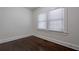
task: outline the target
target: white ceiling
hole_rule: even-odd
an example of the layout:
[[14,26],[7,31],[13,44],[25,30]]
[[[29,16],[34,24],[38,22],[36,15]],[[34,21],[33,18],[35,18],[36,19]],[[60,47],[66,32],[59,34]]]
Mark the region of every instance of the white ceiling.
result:
[[37,8],[40,8],[38,7],[25,7],[30,9],[33,10]]

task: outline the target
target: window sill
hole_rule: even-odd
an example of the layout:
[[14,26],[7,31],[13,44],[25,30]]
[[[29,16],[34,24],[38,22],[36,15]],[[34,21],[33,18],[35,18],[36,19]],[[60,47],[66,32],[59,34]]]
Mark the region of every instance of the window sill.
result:
[[49,30],[43,29],[37,29],[40,31],[45,31],[49,32],[47,31],[51,32],[55,32],[59,33],[70,34],[68,32],[60,31]]

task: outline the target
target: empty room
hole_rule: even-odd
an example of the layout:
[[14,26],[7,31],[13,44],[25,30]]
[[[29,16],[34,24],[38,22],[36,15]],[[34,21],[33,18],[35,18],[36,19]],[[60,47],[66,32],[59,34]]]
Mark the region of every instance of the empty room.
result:
[[78,51],[79,49],[79,7],[0,7],[0,51]]

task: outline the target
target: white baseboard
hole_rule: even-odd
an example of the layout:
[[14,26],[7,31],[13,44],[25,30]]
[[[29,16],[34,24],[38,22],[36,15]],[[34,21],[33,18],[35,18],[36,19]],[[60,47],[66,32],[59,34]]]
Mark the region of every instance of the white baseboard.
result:
[[54,42],[61,45],[71,48],[77,50],[79,50],[79,46],[77,45],[66,42],[65,42],[58,40],[57,40],[53,38],[45,37],[47,36],[37,35],[36,34],[33,36],[37,36],[37,37],[45,39],[49,41]]
[[19,36],[11,37],[4,39],[0,39],[0,43],[3,43],[15,40],[26,37],[30,36],[32,35],[29,34],[25,35],[21,35]]
[[[49,41],[54,42],[61,45],[71,48],[77,50],[79,50],[79,46],[77,45],[66,42],[61,41],[48,37],[40,35],[33,34],[35,35],[33,36],[37,36],[37,37],[45,39]],[[5,39],[0,39],[0,43],[3,43],[15,40],[26,37],[31,36],[30,34],[26,35],[17,36]]]

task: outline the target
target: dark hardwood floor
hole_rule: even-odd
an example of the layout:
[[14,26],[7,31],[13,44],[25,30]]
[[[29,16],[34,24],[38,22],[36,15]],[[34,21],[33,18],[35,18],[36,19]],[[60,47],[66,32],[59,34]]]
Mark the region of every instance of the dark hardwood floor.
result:
[[17,40],[11,41],[6,43],[0,44],[0,51],[74,51],[76,50],[66,47],[62,46],[58,44],[51,42],[48,41],[34,36],[28,36],[30,37],[22,38]]

